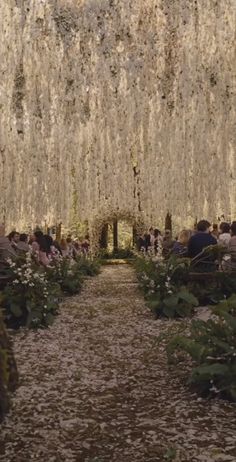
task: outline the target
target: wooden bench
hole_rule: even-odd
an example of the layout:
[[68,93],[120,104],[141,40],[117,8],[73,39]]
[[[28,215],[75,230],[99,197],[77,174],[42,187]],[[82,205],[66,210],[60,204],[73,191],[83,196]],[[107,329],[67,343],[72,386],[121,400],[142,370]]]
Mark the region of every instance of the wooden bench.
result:
[[190,272],[188,275],[188,280],[190,281],[203,282],[208,281],[212,281],[217,280],[217,277],[220,272],[218,271],[214,271],[216,272]]
[[222,271],[216,270],[218,271],[210,272],[190,272],[187,277],[187,282],[201,282],[205,283],[210,282],[221,282],[222,278],[221,278],[224,274],[227,275],[232,276],[236,278],[236,271]]

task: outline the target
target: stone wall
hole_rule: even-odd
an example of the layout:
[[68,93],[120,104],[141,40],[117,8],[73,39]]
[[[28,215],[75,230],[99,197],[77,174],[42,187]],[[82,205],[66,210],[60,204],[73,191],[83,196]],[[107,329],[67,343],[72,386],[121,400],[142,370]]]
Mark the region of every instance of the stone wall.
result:
[[62,222],[68,226],[75,215],[91,224],[113,216],[134,216],[137,220],[162,226],[167,210],[171,212],[176,226],[191,225],[197,217],[207,217],[215,220],[224,213],[227,218],[236,218],[236,45],[235,37],[236,0],[1,0],[0,5],[0,211],[8,226],[17,225],[18,229],[37,224]]

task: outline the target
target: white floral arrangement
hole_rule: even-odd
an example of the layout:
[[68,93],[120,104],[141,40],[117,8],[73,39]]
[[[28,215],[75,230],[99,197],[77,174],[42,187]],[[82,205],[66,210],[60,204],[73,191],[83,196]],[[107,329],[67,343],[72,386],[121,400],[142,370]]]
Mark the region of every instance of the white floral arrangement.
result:
[[55,301],[55,307],[58,303],[59,296],[53,296],[53,292],[55,291],[55,285],[49,283],[46,270],[43,266],[36,264],[32,257],[30,252],[25,255],[24,261],[8,259],[7,261],[13,282],[6,287],[5,294],[6,302],[9,307],[9,317],[10,315],[20,318],[27,312],[28,324],[32,324],[33,326],[37,326],[51,323],[52,314],[55,310],[54,303]]

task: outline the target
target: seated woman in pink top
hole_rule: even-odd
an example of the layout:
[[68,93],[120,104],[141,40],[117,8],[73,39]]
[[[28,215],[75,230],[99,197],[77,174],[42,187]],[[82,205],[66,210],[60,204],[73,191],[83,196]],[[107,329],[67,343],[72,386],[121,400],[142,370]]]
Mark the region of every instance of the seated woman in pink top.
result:
[[49,260],[47,256],[47,246],[44,235],[43,235],[42,231],[38,230],[36,231],[35,231],[33,235],[32,250],[36,257],[39,263],[45,266],[49,265]]

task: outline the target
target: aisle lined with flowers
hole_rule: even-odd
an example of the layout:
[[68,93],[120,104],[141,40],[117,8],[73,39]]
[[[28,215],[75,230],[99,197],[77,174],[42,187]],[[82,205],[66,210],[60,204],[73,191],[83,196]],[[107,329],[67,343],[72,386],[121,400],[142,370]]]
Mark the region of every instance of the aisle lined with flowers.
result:
[[225,402],[204,400],[193,394],[183,385],[176,369],[168,369],[165,349],[157,344],[157,336],[179,328],[180,323],[176,321],[155,321],[145,305],[142,295],[139,291],[133,269],[128,265],[105,266],[99,276],[86,282],[81,295],[69,298],[61,305],[60,313],[51,327],[35,331],[23,329],[13,335],[16,358],[20,374],[20,386],[15,394],[11,411],[2,425],[0,435],[0,460],[7,462],[25,462],[29,460],[44,462],[117,462],[123,460],[130,462],[145,462],[171,460],[189,462],[234,461],[236,456],[236,432],[235,405]]

